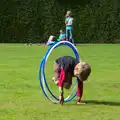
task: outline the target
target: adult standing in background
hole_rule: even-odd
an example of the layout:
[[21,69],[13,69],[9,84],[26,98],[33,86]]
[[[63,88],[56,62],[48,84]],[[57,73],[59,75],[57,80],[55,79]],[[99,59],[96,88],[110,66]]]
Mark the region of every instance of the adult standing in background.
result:
[[67,11],[66,16],[65,14],[65,18],[66,32],[66,39],[71,42],[74,43],[72,32],[72,28],[73,20],[71,11]]

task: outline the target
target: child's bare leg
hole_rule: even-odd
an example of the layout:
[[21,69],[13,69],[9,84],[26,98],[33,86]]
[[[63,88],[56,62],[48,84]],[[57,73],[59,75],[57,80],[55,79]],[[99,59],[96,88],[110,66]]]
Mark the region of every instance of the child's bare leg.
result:
[[56,85],[57,83],[57,82],[60,76],[60,72],[59,65],[55,63],[54,66],[54,75],[53,79],[55,83]]

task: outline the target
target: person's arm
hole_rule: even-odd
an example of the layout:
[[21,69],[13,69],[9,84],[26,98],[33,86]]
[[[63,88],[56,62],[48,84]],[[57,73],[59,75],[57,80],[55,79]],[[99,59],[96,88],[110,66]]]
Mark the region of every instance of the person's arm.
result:
[[72,25],[73,21],[73,18],[71,18],[67,21],[69,22],[65,25],[69,26]]
[[59,87],[59,103],[62,104],[64,103],[64,99],[63,92],[63,87]]
[[80,104],[81,103],[81,99],[83,94],[83,81],[78,80],[78,84],[77,95],[78,99],[77,97],[77,103]]
[[63,84],[65,77],[65,72],[63,68],[61,70],[58,86],[59,86],[59,100],[60,104],[63,104],[64,100],[63,91]]

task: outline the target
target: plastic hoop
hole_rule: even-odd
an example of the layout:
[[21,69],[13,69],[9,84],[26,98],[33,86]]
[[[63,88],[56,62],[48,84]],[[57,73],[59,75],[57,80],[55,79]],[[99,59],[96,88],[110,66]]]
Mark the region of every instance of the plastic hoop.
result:
[[[68,41],[61,41],[59,42],[58,42],[51,46],[47,51],[41,62],[39,70],[39,74],[40,86],[44,94],[47,99],[54,103],[58,103],[59,99],[52,93],[48,86],[45,75],[45,66],[47,62],[47,60],[52,51],[56,48],[62,45],[65,46],[66,46],[70,47],[73,51],[75,55],[77,60],[80,60],[80,57],[77,49],[73,44]],[[72,100],[76,95],[76,93],[74,93],[75,88],[76,88],[77,83],[77,79],[76,77],[76,81],[73,88],[71,93],[69,95],[64,101],[64,102],[68,102]],[[55,100],[53,100],[53,99],[49,97],[48,92],[50,93]]]

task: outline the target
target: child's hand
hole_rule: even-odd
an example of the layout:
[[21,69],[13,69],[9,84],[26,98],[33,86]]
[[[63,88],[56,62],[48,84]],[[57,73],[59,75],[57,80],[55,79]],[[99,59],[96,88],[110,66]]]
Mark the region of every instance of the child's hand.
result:
[[78,97],[77,102],[77,104],[83,104],[81,105],[87,104],[83,101],[82,101],[80,97]]
[[59,95],[59,103],[62,105],[64,103],[64,99],[63,95]]

